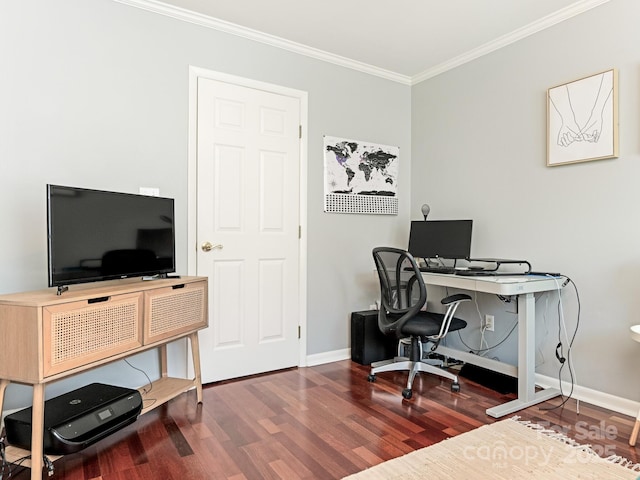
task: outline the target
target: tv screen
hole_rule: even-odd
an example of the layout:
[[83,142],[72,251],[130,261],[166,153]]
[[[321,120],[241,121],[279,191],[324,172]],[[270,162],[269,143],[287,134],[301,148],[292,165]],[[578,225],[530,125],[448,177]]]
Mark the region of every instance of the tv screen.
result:
[[472,220],[431,220],[427,221],[412,221],[411,226],[408,250],[414,257],[431,258],[466,259],[470,257],[472,229]]
[[130,277],[162,275],[175,271],[175,248],[174,199],[95,190],[47,184],[48,256],[49,287]]

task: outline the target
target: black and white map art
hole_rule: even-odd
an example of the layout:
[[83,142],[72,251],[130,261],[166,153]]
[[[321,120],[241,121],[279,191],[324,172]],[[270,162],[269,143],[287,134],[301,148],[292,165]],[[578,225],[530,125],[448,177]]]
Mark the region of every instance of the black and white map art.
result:
[[325,182],[325,212],[342,213],[397,214],[398,210],[398,176],[399,148],[375,143],[329,136],[324,136]]

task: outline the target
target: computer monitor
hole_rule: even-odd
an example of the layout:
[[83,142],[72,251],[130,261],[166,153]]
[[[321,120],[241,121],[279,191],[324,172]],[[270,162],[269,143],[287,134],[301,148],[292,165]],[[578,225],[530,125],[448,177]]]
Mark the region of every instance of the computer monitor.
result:
[[408,250],[414,257],[427,258],[466,259],[470,257],[472,229],[472,220],[430,220],[426,221],[412,221],[410,233]]

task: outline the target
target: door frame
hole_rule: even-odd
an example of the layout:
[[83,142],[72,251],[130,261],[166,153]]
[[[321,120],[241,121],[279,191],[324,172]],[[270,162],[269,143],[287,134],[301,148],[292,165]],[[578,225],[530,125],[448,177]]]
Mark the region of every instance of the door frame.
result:
[[197,250],[198,246],[197,229],[197,89],[199,77],[260,90],[276,94],[297,98],[300,103],[300,122],[301,128],[299,178],[299,222],[300,228],[299,251],[299,270],[298,274],[299,288],[299,329],[300,333],[298,363],[299,367],[307,366],[307,242],[306,238],[307,226],[307,190],[308,136],[307,130],[308,120],[308,93],[303,91],[211,70],[189,65],[189,106],[188,139],[188,220],[187,243],[188,247],[187,264],[187,275],[197,275]]

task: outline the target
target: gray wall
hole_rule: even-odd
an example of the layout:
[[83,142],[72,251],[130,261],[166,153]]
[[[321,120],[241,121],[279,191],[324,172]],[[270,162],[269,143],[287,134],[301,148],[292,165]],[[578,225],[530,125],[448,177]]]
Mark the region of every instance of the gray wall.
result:
[[[308,159],[308,355],[349,348],[349,312],[366,308],[376,297],[370,252],[374,245],[404,241],[408,222],[410,175],[410,87],[107,0],[26,0],[0,3],[0,209],[0,294],[45,287],[47,278],[45,184],[52,183],[137,193],[139,186],[158,187],[163,196],[175,197],[178,221],[178,271],[186,272],[188,105],[188,69],[190,65],[269,82],[309,92]],[[323,213],[323,171],[322,136],[328,134],[398,146],[402,155],[400,171],[400,215],[394,216],[340,215]],[[54,384],[46,390],[48,397],[92,380],[137,386],[146,382],[140,373],[120,363]],[[30,388],[10,385],[5,408],[9,409],[30,403]],[[147,353],[131,360],[153,376],[157,374],[155,354]],[[182,354],[173,368],[185,368]]]
[[[634,0],[615,0],[498,51],[415,86],[412,93],[412,213],[424,202],[431,203],[433,218],[474,218],[473,255],[529,259],[535,270],[561,272],[572,278],[579,289],[581,304],[580,326],[573,350],[578,382],[583,386],[632,400],[640,400],[640,386],[632,373],[640,355],[640,346],[629,338],[629,326],[637,324],[640,301],[637,270],[640,265],[640,227],[637,220],[640,191],[637,186],[640,171],[639,112],[640,35],[636,21],[640,16],[640,3]],[[620,158],[546,168],[546,89],[611,68],[619,70],[619,92]],[[538,372],[556,378],[559,364],[553,355],[557,341],[557,297],[555,293],[537,298],[539,348],[536,357]],[[501,339],[516,317],[513,308],[490,296],[478,298],[481,313],[496,313],[497,332],[486,336],[489,346]],[[568,286],[562,295],[566,324],[570,331],[576,325],[577,305],[574,290]],[[502,349],[488,354],[514,363],[515,334]],[[476,322],[463,335],[476,349],[480,342]],[[466,318],[478,319],[474,304],[466,306]]]
[[[369,249],[378,244],[406,245],[409,218],[419,219],[420,204],[431,204],[433,218],[474,218],[474,256],[525,257],[538,270],[562,271],[576,282],[582,302],[581,327],[573,350],[579,384],[636,401],[640,388],[626,373],[640,353],[628,334],[640,302],[635,286],[640,230],[635,221],[639,151],[638,82],[640,4],[632,0],[614,0],[580,16],[411,88],[257,43],[106,0],[25,0],[0,3],[0,241],[0,294],[46,287],[45,183],[57,183],[130,192],[152,185],[178,201],[178,270],[186,271],[188,66],[192,65],[309,91],[308,266],[308,355],[349,348],[348,312],[366,308],[377,297]],[[546,121],[546,88],[614,67],[620,75],[620,158],[552,168],[545,167]],[[400,214],[396,216],[339,215],[322,212],[323,175],[322,136],[328,134],[400,146]],[[538,298],[538,372],[555,377],[558,365],[552,352],[557,342],[557,295]],[[48,397],[93,380],[140,386],[146,380],[120,363],[48,387]],[[516,310],[493,297],[478,296],[479,311],[496,314],[497,332],[486,340],[492,345],[514,323]],[[5,408],[29,404],[29,388],[10,385]],[[573,328],[577,311],[575,295],[569,287],[562,296],[567,326]],[[512,338],[491,355],[514,363],[515,343]],[[156,375],[155,356],[147,353],[132,360]],[[464,339],[478,345],[478,331],[471,326]],[[469,319],[479,316],[473,303],[462,314]],[[174,368],[184,368],[181,355]]]

